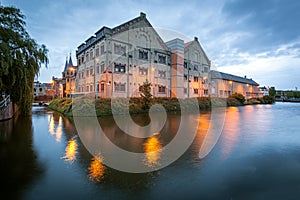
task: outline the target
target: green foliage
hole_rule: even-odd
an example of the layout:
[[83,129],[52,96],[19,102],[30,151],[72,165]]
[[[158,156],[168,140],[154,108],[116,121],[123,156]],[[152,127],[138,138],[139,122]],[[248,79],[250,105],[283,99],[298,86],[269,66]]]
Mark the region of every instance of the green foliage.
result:
[[245,98],[242,94],[238,93],[235,93],[231,95],[231,97],[236,99],[241,103],[243,104],[244,103],[246,99]]
[[150,108],[151,104],[151,100],[152,96],[151,91],[151,83],[146,79],[147,80],[143,83],[142,88],[141,95],[143,102],[142,100],[143,108],[143,109],[148,110]]
[[39,45],[30,37],[25,28],[26,24],[24,20],[25,17],[18,8],[10,7],[6,7],[0,6],[0,55],[0,93],[5,92],[11,95],[12,100],[19,105],[21,113],[27,115],[31,113],[31,108],[33,100],[33,88],[34,78],[39,72],[41,65],[48,63],[47,50],[45,45]]
[[298,91],[288,91],[286,95],[288,98],[300,98],[300,92]]
[[269,94],[271,97],[275,97],[276,93],[275,87],[270,87],[269,90]]
[[275,100],[274,96],[266,95],[268,96],[263,96],[262,101],[263,99],[262,103],[267,104],[271,104],[275,102]]

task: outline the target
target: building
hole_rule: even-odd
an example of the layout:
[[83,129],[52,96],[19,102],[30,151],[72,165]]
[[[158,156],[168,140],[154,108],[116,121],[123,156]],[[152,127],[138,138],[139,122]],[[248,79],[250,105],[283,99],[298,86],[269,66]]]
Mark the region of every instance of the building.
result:
[[269,87],[263,86],[264,87],[259,87],[260,91],[261,92],[263,96],[265,96],[269,95]]
[[253,80],[246,77],[242,77],[213,70],[211,70],[210,73],[210,78],[211,82],[210,84],[211,92],[211,96],[216,97],[226,98],[235,93],[239,93],[243,95],[247,99],[257,97],[262,97],[262,93],[261,93],[259,88],[259,84],[254,81]]
[[69,60],[69,62],[67,57],[65,65],[64,70],[62,73],[62,80],[61,78],[62,86],[62,96],[65,97],[70,97],[71,95],[71,94],[75,93],[76,89],[75,88],[75,80],[77,72],[77,66],[74,66],[72,61],[71,54],[70,55]]
[[78,75],[75,82],[76,92],[83,93],[95,93],[101,97],[127,97],[140,96],[141,87],[146,80],[150,81],[152,95],[158,97],[166,97],[175,96],[181,98],[209,95],[208,87],[206,82],[210,68],[210,62],[202,48],[197,38],[185,44],[183,40],[177,38],[171,41],[165,43],[147,19],[145,14],[141,12],[140,16],[129,21],[114,28],[103,27],[78,47],[76,54],[78,66]]
[[[210,96],[227,97],[236,92],[241,93],[247,98],[256,97],[260,96],[260,94],[257,83],[251,79],[236,76],[210,70],[211,66],[211,62],[202,47],[197,37],[190,41],[185,43],[179,37],[165,43],[147,19],[143,12],[139,16],[114,28],[103,27],[90,37],[77,48],[76,55],[78,67],[74,69],[72,76],[70,75],[71,71],[65,70],[62,74],[69,86],[64,87],[64,91],[68,91],[77,93],[86,94],[90,93],[100,97],[108,98],[115,97],[139,97],[143,83],[147,80],[151,83],[151,92],[154,97],[171,97],[184,98]],[[71,64],[66,62],[66,66]],[[72,69],[72,67],[67,67],[67,69]],[[75,86],[73,81],[75,78]]]
[[63,96],[63,83],[62,78],[54,77],[53,75],[52,80],[52,85],[54,92],[54,97],[57,98],[62,98]]
[[35,82],[34,83],[34,89],[33,87],[34,93],[33,92],[34,98],[41,96],[45,96],[46,95],[46,91],[47,89],[45,85],[46,84],[41,83],[37,81]]

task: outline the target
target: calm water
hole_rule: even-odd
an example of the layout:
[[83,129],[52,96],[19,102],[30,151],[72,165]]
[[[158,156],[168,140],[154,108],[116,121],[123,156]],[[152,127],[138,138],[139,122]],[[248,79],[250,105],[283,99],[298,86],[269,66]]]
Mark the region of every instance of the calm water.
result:
[[[42,107],[33,107],[33,117],[0,122],[0,170],[2,186],[0,190],[1,199],[167,199],[300,199],[300,104],[286,103],[277,103],[273,105],[265,105],[249,106],[227,109],[226,119],[222,134],[216,145],[207,157],[199,160],[198,153],[210,122],[210,113],[204,113],[199,116],[191,115],[192,118],[199,118],[200,124],[196,138],[191,146],[178,160],[167,167],[155,172],[138,174],[121,172],[103,165],[100,157],[94,157],[85,149],[74,127],[70,121],[59,114]],[[106,131],[108,137],[121,147],[125,149],[138,152],[158,150],[173,139],[181,117],[175,114],[169,114],[166,125],[159,135],[148,139],[127,138],[118,128],[110,116],[99,120]],[[149,154],[145,160],[145,164],[154,165],[159,163],[160,153]],[[147,118],[142,115],[133,117],[137,123],[143,123]]]

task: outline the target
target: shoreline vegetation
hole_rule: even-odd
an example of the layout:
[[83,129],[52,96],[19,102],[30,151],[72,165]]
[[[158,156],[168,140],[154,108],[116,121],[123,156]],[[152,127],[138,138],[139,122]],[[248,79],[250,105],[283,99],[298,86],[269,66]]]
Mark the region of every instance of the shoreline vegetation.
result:
[[[178,98],[151,98],[146,101],[146,105],[144,99],[140,97],[128,98],[113,98],[113,111],[111,104],[112,100],[107,98],[99,98],[96,100],[93,98],[78,97],[74,99],[70,98],[61,98],[53,99],[49,104],[48,108],[54,111],[61,113],[66,116],[71,117],[75,114],[80,113],[80,116],[88,116],[92,111],[89,109],[95,108],[97,117],[112,115],[114,110],[114,113],[123,114],[128,113],[128,104],[129,106],[129,114],[138,114],[147,113],[152,105],[159,104],[163,106],[166,112],[174,112],[191,111],[195,110],[196,103],[195,98],[191,99],[183,99],[180,104]],[[201,97],[197,98],[199,109],[201,111],[205,111],[209,110],[213,107],[225,107],[250,105],[259,104],[272,104],[275,102],[273,97],[269,96],[265,96],[261,98],[253,98],[246,100],[242,95],[238,94],[233,94],[232,97],[225,98],[205,97]],[[160,109],[155,110],[155,105],[154,107],[154,111],[161,111]],[[74,101],[75,103],[71,103]]]

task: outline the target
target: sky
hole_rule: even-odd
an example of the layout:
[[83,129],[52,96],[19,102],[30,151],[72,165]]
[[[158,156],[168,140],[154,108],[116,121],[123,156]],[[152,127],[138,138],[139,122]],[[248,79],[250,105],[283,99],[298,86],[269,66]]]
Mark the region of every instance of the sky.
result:
[[67,57],[71,54],[73,63],[76,64],[76,48],[103,26],[114,27],[139,16],[140,12],[144,12],[153,27],[177,32],[189,38],[197,37],[212,63],[212,68],[227,73],[251,78],[263,86],[273,86],[277,89],[300,89],[300,21],[300,1],[296,0],[203,0],[184,1],[130,0],[104,1],[100,0],[0,0],[2,6],[13,6],[19,8],[26,17],[26,28],[30,35],[40,44],[45,44],[49,50],[49,64],[47,68],[43,67],[40,72],[38,79],[41,82],[51,82],[52,76],[60,77]]

